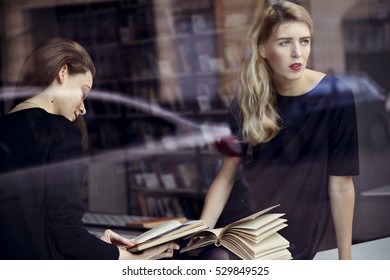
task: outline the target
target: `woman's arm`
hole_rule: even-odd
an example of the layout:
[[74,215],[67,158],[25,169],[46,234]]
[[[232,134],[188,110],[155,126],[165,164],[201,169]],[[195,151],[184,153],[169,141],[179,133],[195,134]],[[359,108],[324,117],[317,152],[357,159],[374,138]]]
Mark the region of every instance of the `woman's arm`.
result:
[[204,205],[202,213],[200,218],[206,221],[206,223],[210,228],[214,228],[217,221],[219,217],[222,212],[231,192],[236,176],[238,168],[241,162],[241,157],[235,157],[225,156],[222,163],[221,168],[211,185],[206,196]]
[[330,176],[329,183],[329,195],[332,214],[335,230],[338,249],[339,259],[343,260],[348,259],[352,259],[351,247],[352,243],[352,226],[354,209],[355,195],[353,180],[351,176]]

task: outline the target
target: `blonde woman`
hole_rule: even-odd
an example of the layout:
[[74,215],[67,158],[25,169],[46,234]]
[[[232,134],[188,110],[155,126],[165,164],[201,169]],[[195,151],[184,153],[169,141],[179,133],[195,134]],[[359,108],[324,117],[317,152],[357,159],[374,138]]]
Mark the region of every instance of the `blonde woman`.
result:
[[[320,72],[307,68],[311,47],[313,24],[311,17],[304,8],[290,2],[283,2],[267,7],[251,28],[248,37],[248,53],[242,68],[238,95],[231,105],[228,116],[231,127],[242,147],[242,154],[229,153],[229,149],[222,149],[225,155],[221,168],[207,194],[201,218],[207,221],[209,227],[221,226],[255,211],[277,204],[282,205],[274,210],[286,213],[288,226],[280,233],[290,241],[290,250],[294,259],[312,259],[317,252],[331,216],[333,217],[340,259],[351,259],[352,225],[354,205],[354,185],[351,177],[359,174],[356,115],[352,92],[337,79]],[[218,259],[234,258],[235,256],[219,248],[211,248],[202,253],[201,258]],[[252,151],[249,161],[242,162],[249,145]],[[227,145],[222,141],[220,147]]]

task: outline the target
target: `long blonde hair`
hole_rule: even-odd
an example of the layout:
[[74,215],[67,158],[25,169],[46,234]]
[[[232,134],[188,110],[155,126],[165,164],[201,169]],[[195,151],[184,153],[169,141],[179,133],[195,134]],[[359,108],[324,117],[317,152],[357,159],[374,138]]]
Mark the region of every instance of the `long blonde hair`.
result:
[[276,108],[276,95],[271,78],[271,71],[265,59],[260,56],[259,51],[259,46],[268,40],[281,23],[289,21],[301,21],[308,25],[311,32],[313,28],[313,22],[308,12],[301,6],[284,0],[283,2],[269,6],[263,12],[252,25],[249,31],[247,39],[247,46],[248,54],[243,63],[240,77],[238,93],[238,103],[240,110],[240,117],[242,124],[242,135],[244,141],[254,145],[264,142],[267,142],[277,135],[281,128],[280,116]]

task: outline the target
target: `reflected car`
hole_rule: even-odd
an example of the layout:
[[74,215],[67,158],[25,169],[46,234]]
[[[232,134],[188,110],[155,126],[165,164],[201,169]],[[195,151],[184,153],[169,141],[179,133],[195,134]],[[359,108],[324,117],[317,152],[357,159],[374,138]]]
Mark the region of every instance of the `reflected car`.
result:
[[352,90],[355,100],[360,144],[362,148],[371,149],[379,149],[385,147],[389,142],[390,130],[388,114],[386,108],[386,98],[385,91],[374,81],[369,77],[365,75],[345,75],[337,77],[348,86]]
[[117,93],[101,90],[93,90],[90,95],[86,103],[87,113],[84,118],[87,125],[91,144],[91,149],[97,151],[112,148],[134,148],[138,150],[143,149],[156,149],[155,145],[162,145],[167,151],[185,148],[201,147],[208,144],[213,143],[223,137],[230,136],[230,129],[227,123],[217,121],[212,123],[185,117],[182,114],[171,111],[142,99],[129,97],[122,93]]

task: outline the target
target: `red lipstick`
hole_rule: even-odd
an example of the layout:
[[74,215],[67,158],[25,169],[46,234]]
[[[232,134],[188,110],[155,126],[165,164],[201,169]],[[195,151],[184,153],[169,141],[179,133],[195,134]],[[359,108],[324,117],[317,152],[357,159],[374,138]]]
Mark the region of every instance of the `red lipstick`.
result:
[[291,67],[289,68],[295,71],[300,71],[302,68],[302,64],[300,63],[296,63],[292,64],[288,67]]

